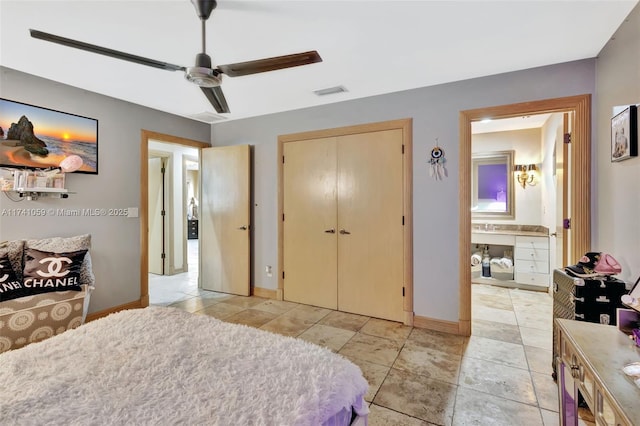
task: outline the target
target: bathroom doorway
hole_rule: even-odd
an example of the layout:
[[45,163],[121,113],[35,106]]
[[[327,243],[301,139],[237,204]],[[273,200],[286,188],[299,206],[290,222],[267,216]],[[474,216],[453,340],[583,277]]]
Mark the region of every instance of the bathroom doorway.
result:
[[472,305],[471,270],[469,263],[469,250],[471,246],[471,184],[472,132],[472,123],[489,118],[494,119],[509,118],[548,113],[565,112],[572,116],[571,122],[573,126],[567,139],[571,144],[571,149],[567,151],[564,136],[562,147],[568,172],[561,178],[566,182],[564,194],[568,202],[563,204],[563,216],[571,221],[571,229],[563,229],[563,236],[570,254],[567,263],[574,261],[575,253],[585,253],[590,246],[590,177],[591,125],[590,121],[591,99],[589,94],[564,98],[560,98],[470,110],[460,112],[460,190],[459,233],[460,253],[459,334],[472,335],[471,317]]

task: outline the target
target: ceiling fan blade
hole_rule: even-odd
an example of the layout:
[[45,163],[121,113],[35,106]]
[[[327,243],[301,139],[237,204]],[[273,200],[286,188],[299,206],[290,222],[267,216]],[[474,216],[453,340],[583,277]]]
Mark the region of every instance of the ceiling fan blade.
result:
[[310,64],[323,61],[317,51],[309,51],[309,52],[287,55],[263,59],[232,64],[220,65],[217,68],[223,73],[231,77],[242,76],[293,67]]
[[32,37],[78,49],[111,57],[148,66],[171,71],[184,71],[185,67],[159,61],[123,52],[83,42],[55,35],[32,29],[29,30]]
[[221,88],[218,86],[213,87],[201,87],[203,92],[209,101],[218,113],[229,113],[230,111],[224,95]]

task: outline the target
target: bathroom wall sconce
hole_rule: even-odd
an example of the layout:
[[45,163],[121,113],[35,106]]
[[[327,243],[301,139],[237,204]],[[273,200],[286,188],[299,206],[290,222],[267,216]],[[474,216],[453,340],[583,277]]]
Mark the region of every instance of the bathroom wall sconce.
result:
[[514,165],[514,171],[516,174],[516,179],[518,183],[522,185],[525,189],[527,185],[531,186],[535,186],[536,184],[535,180],[538,168],[536,164],[530,164],[526,165],[520,164]]

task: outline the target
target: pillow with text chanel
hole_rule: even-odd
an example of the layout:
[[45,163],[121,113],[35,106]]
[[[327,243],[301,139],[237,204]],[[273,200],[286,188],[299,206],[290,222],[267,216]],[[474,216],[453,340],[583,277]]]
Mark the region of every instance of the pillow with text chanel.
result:
[[22,283],[17,277],[15,272],[12,268],[8,255],[4,255],[3,257],[0,257],[0,301],[2,301],[17,298],[27,295],[24,290]]
[[63,253],[55,253],[26,248],[24,254],[23,287],[30,294],[36,294],[48,292],[72,290],[77,291],[81,291],[80,282],[80,277],[81,265],[88,250],[81,250]]

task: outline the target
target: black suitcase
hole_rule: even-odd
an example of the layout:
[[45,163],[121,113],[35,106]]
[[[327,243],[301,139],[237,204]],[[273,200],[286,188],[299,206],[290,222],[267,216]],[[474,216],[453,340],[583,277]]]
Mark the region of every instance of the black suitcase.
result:
[[624,307],[621,301],[621,296],[627,293],[625,282],[614,277],[582,278],[575,277],[560,269],[554,269],[553,274],[553,358],[552,362],[555,379],[556,373],[555,360],[559,352],[555,319],[560,318],[614,325],[617,323],[616,309]]
[[591,278],[580,278],[571,276],[562,270],[556,269],[553,274],[554,290],[554,318],[564,318],[611,325],[616,325],[616,309],[624,307],[621,301],[621,296],[627,293],[625,282],[613,277]]

